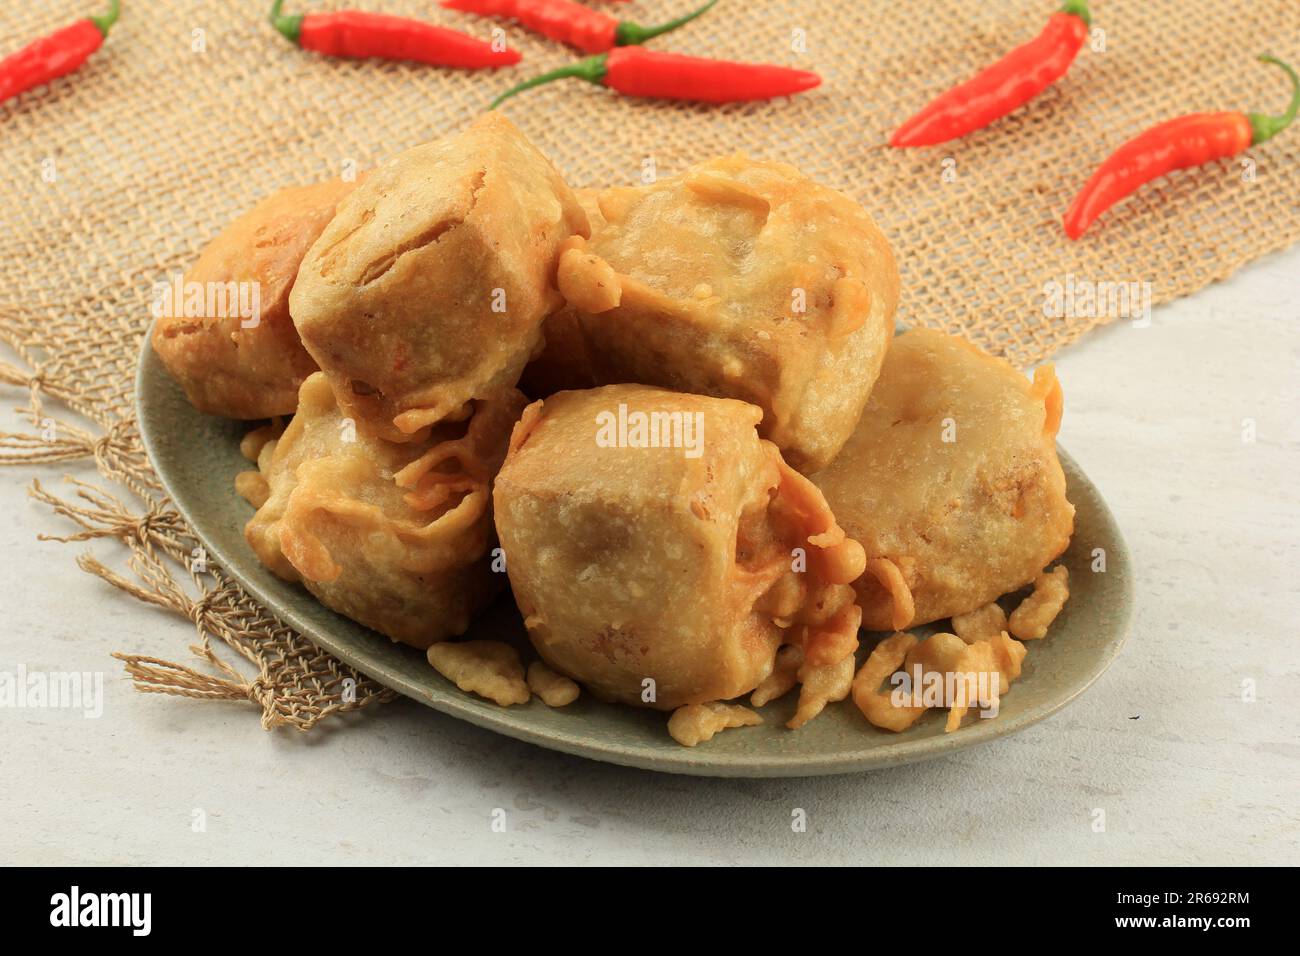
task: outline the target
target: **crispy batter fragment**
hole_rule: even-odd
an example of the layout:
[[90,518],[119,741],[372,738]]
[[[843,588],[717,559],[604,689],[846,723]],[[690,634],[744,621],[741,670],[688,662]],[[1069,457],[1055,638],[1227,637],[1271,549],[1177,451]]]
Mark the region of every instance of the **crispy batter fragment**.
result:
[[1060,612],[1069,596],[1068,579],[1068,569],[1063,566],[1058,566],[1049,573],[1039,574],[1034,583],[1034,590],[1011,615],[1009,629],[1011,634],[1023,641],[1043,638],[1052,623]]
[[[956,730],[971,706],[994,707],[1020,672],[1027,649],[1003,631],[990,639],[969,644],[952,633],[936,633],[919,644],[914,636],[900,631],[877,645],[853,681],[853,700],[867,719],[876,726],[897,732],[907,729],[936,701],[938,687],[925,679],[934,673],[943,679],[944,702],[950,707],[945,731]],[[912,704],[895,703],[893,690],[879,691],[880,684],[893,675],[901,664],[912,686]]]
[[[969,645],[956,662],[953,671],[958,677],[955,687],[956,699],[952,702],[945,727],[945,732],[951,732],[959,728],[964,717],[972,705],[996,707],[1000,698],[1001,670],[992,644],[986,641]],[[979,686],[980,674],[987,674],[987,699],[980,701]],[[999,676],[996,687],[991,677],[995,674]]]
[[755,688],[750,698],[750,704],[755,707],[761,707],[787,693],[799,682],[798,673],[803,663],[803,651],[795,645],[785,645],[778,650],[772,672]]
[[1003,632],[1007,627],[1007,615],[999,604],[993,602],[964,614],[954,615],[951,620],[953,631],[967,644],[990,639]]
[[931,672],[946,673],[954,670],[967,646],[965,642],[952,633],[936,633],[921,642],[908,652],[903,666],[910,676],[914,674],[914,668],[919,665],[922,669],[922,674]]
[[265,477],[258,470],[250,470],[239,473],[235,479],[235,486],[236,492],[255,508],[260,509],[266,502],[270,495],[270,487]]
[[668,733],[680,744],[690,747],[709,740],[717,733],[728,728],[760,725],[764,722],[761,716],[747,707],[716,702],[686,705],[674,711],[668,722]]
[[1014,639],[1007,632],[1003,631],[996,636],[989,639],[1001,676],[1000,687],[1001,693],[1006,693],[1011,683],[1020,676],[1023,662],[1028,650],[1024,644]]
[[876,557],[866,561],[866,571],[870,573],[890,596],[891,608],[890,625],[897,631],[910,625],[915,616],[915,603],[904,574],[897,563],[885,557]]
[[861,609],[857,606],[855,593],[849,585],[841,584],[824,588],[821,600],[814,599],[793,618],[794,626],[791,632],[793,642],[799,644],[804,652],[804,664],[810,667],[829,666],[837,664],[846,657],[853,657],[859,645],[858,635],[861,621]]
[[854,658],[851,653],[838,662],[826,665],[804,665],[799,669],[797,677],[802,686],[796,712],[787,725],[790,729],[798,729],[821,713],[827,703],[845,699],[849,694],[854,678]]
[[569,678],[554,671],[541,661],[534,661],[529,665],[527,673],[527,685],[548,706],[553,708],[564,707],[576,700],[580,694],[580,686]]
[[285,423],[282,417],[277,416],[268,423],[253,429],[246,433],[241,440],[239,446],[241,454],[250,461],[257,462],[260,453],[266,444],[279,438],[285,430]]
[[456,684],[461,691],[471,692],[503,706],[527,703],[532,693],[524,678],[524,670],[518,654],[512,646],[496,641],[479,641],[473,640],[457,643],[445,642],[432,645],[427,652],[429,663],[442,675]]
[[916,636],[906,632],[897,632],[879,643],[872,651],[852,681],[852,695],[855,704],[870,723],[881,728],[898,732],[907,729],[926,711],[925,707],[895,707],[891,699],[891,692],[880,692],[880,685],[896,671],[917,643]]
[[942,699],[936,701],[933,697],[934,691],[927,686],[928,675],[937,674],[944,682],[942,688],[948,687],[948,675],[956,671],[958,662],[967,647],[966,643],[952,633],[936,633],[914,647],[907,655],[903,665],[911,686],[912,694],[912,708],[918,714],[923,710],[943,703]]

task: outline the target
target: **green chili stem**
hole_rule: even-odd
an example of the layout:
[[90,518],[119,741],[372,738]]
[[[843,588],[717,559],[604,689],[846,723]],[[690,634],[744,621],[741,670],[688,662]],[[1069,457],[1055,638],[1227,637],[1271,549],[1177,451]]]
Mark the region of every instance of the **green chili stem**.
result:
[[621,46],[641,44],[648,40],[676,29],[707,12],[719,1],[710,0],[698,9],[656,26],[648,27],[632,22],[622,22],[617,26],[615,44]]
[[1264,142],[1286,129],[1295,120],[1300,109],[1300,77],[1290,65],[1270,55],[1262,55],[1257,58],[1262,62],[1278,66],[1288,74],[1292,85],[1292,95],[1289,106],[1284,114],[1277,116],[1259,113],[1249,113],[1248,117],[1252,130],[1252,145]]
[[282,15],[281,10],[284,0],[274,0],[269,15],[269,19],[274,28],[293,44],[298,46],[303,19],[305,15],[301,14],[295,15]]
[[110,30],[119,18],[121,11],[120,0],[110,0],[108,11],[103,14],[88,17],[104,37],[108,36]]
[[556,69],[532,78],[519,84],[496,97],[488,108],[495,109],[506,99],[523,91],[563,78],[579,78],[598,85],[602,83],[606,73],[607,54],[599,54]]
[[1059,12],[1073,15],[1079,17],[1086,25],[1091,26],[1091,14],[1088,6],[1086,0],[1065,0]]

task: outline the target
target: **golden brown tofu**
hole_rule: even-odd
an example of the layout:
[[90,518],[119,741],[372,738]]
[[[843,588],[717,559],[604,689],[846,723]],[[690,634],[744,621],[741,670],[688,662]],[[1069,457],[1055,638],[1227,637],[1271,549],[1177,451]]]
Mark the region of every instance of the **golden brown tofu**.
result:
[[899,291],[898,272],[889,244],[866,212],[849,197],[814,182],[786,164],[750,160],[739,155],[711,160],[650,186],[607,189],[597,193],[590,240],[571,239],[561,257],[557,281],[584,336],[591,381],[598,383],[633,382],[750,402],[764,411],[759,434],[775,442],[791,465],[807,472],[827,464],[852,432],[889,344]]
[[[182,296],[170,295],[155,323],[152,335],[153,348],[194,406],[205,413],[239,419],[254,419],[291,414],[296,406],[299,386],[318,367],[301,343],[289,313],[289,299],[302,258],[333,217],[338,203],[356,187],[353,183],[334,181],[311,186],[287,188],[272,194],[228,226],[204,250],[183,278]],[[256,290],[257,315],[242,315],[239,307],[253,303],[252,290]]]
[[426,427],[461,414],[467,403],[513,386],[540,343],[542,321],[561,304],[553,281],[561,241],[588,231],[581,207],[552,165],[501,114],[489,113],[458,134],[404,151],[377,168],[346,202],[308,253],[291,296],[291,310],[303,342],[327,376],[342,410],[369,432],[393,441],[418,440]]
[[439,424],[419,442],[396,444],[369,436],[341,413],[324,375],[316,372],[303,384],[297,413],[281,437],[264,445],[257,458],[263,485],[253,501],[264,501],[245,528],[245,537],[261,561],[282,578],[300,582],[326,606],[394,639],[421,648],[461,632],[504,583],[504,576],[491,570],[489,550],[494,542],[490,505],[490,483],[505,454],[510,430],[524,405],[523,396],[512,390],[472,403],[468,420]]
[[1035,580],[1044,567],[1067,548],[1073,529],[1073,514],[1055,444],[1062,413],[1062,391],[1051,366],[1039,367],[1032,383],[1003,360],[988,355],[961,338],[918,328],[896,338],[857,428],[833,464],[812,477],[846,531],[862,543],[872,570],[856,584],[866,627],[875,630],[899,629],[973,611]]
[[581,683],[602,699],[662,709],[729,699],[751,691],[771,673],[779,646],[795,643],[816,664],[841,661],[856,649],[859,618],[850,582],[863,571],[862,550],[841,531],[814,485],[786,465],[775,446],[756,434],[762,411],[744,402],[677,393],[646,386],[620,385],[559,393],[529,406],[511,438],[510,452],[494,486],[495,518],[513,590],[530,636],[547,665]]

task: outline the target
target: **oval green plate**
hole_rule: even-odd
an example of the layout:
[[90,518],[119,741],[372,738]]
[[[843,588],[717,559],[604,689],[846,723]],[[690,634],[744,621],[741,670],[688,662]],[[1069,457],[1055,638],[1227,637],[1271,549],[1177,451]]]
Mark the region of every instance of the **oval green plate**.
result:
[[[1125,638],[1132,601],[1130,562],[1121,534],[1098,490],[1063,451],[1060,455],[1076,512],[1076,536],[1063,559],[1070,570],[1071,597],[1046,640],[1031,643],[1022,675],[1003,700],[997,719],[975,720],[952,734],[944,734],[944,711],[928,714],[907,731],[898,735],[870,727],[850,701],[830,705],[821,716],[796,732],[782,726],[794,710],[794,692],[762,709],[764,726],[727,731],[693,749],[682,747],[669,738],[662,713],[600,703],[586,693],[570,707],[552,710],[535,698],[528,704],[505,709],[462,692],[432,669],[420,652],[401,646],[321,606],[306,590],[276,578],[258,562],[244,541],[242,529],[253,510],[233,491],[236,474],[251,467],[237,447],[249,424],[206,416],[193,409],[145,340],[137,381],[139,423],[145,447],[172,500],[209,551],[210,557],[285,623],[374,680],[444,713],[540,746],[608,762],[673,773],[741,777],[800,776],[862,771],[932,758],[1013,733],[1053,714],[1083,692],[1112,662]],[[465,637],[500,639],[527,646],[521,618],[507,595],[480,618]],[[1094,550],[1105,550],[1106,572],[1091,571]],[[875,635],[866,637],[862,654],[875,643]]]

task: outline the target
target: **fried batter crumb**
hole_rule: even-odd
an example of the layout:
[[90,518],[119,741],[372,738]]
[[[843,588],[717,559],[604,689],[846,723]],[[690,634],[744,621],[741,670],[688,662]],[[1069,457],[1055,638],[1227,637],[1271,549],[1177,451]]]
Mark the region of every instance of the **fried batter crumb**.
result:
[[881,641],[872,651],[852,681],[852,695],[855,704],[869,722],[879,728],[900,732],[911,726],[928,709],[923,706],[895,706],[892,693],[880,691],[880,687],[904,662],[907,655],[917,644],[916,636],[900,631]]
[[1044,638],[1049,628],[1063,607],[1069,595],[1067,567],[1058,566],[1049,573],[1040,573],[1034,582],[1034,590],[1010,616],[1009,629],[1012,635],[1021,640],[1032,640]]
[[266,502],[270,495],[270,489],[267,480],[258,470],[249,470],[238,473],[235,479],[235,491],[255,508],[261,508]]
[[968,644],[994,637],[1007,629],[1007,615],[999,604],[993,602],[964,614],[954,615],[951,620],[954,633]]
[[818,716],[828,703],[843,700],[848,696],[853,682],[855,660],[850,654],[836,663],[817,666],[805,665],[799,669],[798,678],[802,686],[796,712],[787,724],[790,729],[797,729]]
[[524,669],[518,654],[512,646],[496,641],[466,641],[457,643],[446,642],[433,644],[427,651],[428,662],[442,675],[453,682],[463,691],[474,693],[502,706],[527,703],[532,694],[524,678]]
[[[981,641],[968,646],[957,662],[954,669],[959,678],[955,685],[957,697],[951,701],[944,733],[953,732],[959,728],[964,717],[972,706],[997,708],[1002,684],[999,662],[993,646],[989,641]],[[986,698],[981,700],[981,679],[985,682]]]
[[569,678],[556,672],[541,661],[534,661],[529,666],[527,672],[527,685],[548,707],[557,708],[566,706],[576,700],[580,694],[579,685]]
[[702,742],[709,740],[719,732],[729,728],[761,725],[764,721],[761,716],[747,707],[716,702],[686,705],[674,711],[668,722],[668,730],[673,739],[684,746],[693,747]]
[[1000,687],[1001,693],[1005,693],[1012,682],[1020,676],[1023,662],[1028,652],[1024,644],[1012,638],[1005,630],[1001,632],[987,641],[993,648],[994,656],[997,661],[1001,677]]
[[753,691],[750,698],[750,704],[755,707],[761,707],[789,692],[798,682],[798,672],[803,663],[803,651],[795,645],[785,645],[778,650],[773,670]]
[[284,421],[277,416],[267,424],[253,429],[246,433],[241,440],[239,446],[241,454],[250,461],[256,462],[262,449],[266,444],[279,438],[284,430]]

